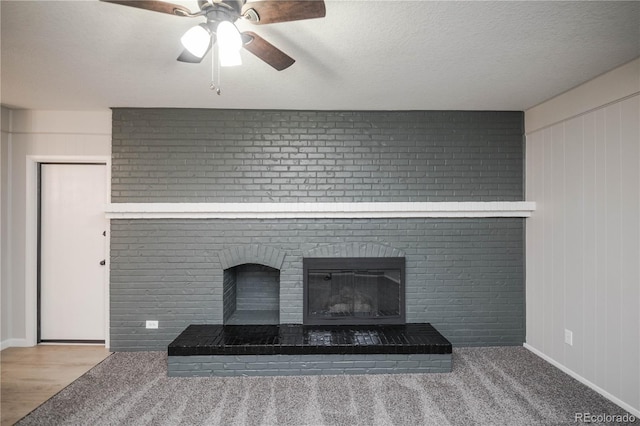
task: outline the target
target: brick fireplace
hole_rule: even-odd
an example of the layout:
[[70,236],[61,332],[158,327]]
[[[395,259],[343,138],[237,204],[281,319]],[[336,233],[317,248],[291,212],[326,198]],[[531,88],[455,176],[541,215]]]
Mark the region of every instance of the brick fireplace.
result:
[[[524,339],[524,214],[496,213],[491,203],[518,204],[522,199],[522,113],[506,112],[418,111],[412,112],[249,111],[116,108],[113,113],[110,287],[110,332],[112,350],[162,350],[190,324],[222,325],[231,323],[304,324],[304,258],[405,258],[404,313],[406,323],[431,323],[455,345],[520,345]],[[144,329],[145,320],[159,320],[158,330]],[[457,203],[478,203],[461,215]],[[277,211],[280,205],[293,205],[296,211]],[[356,211],[352,209],[366,203],[375,205]],[[214,214],[202,213],[213,203]],[[145,209],[157,214],[138,214]]]

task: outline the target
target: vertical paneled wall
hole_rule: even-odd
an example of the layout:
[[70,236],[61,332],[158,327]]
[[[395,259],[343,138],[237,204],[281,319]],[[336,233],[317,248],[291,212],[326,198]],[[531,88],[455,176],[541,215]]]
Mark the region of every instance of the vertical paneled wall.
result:
[[[640,94],[630,97],[528,134],[526,142],[526,199],[537,202],[537,210],[527,222],[526,288],[527,294],[527,341],[529,345],[631,407],[640,408],[640,102]],[[565,329],[573,332],[573,345],[565,344]]]

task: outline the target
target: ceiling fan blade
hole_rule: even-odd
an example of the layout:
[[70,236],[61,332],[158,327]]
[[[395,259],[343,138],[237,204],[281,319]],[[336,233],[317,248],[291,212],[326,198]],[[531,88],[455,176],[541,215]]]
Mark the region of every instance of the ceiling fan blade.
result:
[[150,0],[99,0],[104,2],[128,6],[143,9],[179,16],[191,17],[201,15],[198,13],[194,14],[187,8],[182,6],[162,1]]
[[293,64],[295,60],[253,32],[244,32],[242,35],[245,42],[243,47],[250,52],[274,68],[279,71],[286,69]]
[[292,21],[325,17],[326,13],[324,0],[256,0],[245,4],[242,9],[242,16],[255,24],[265,24]]

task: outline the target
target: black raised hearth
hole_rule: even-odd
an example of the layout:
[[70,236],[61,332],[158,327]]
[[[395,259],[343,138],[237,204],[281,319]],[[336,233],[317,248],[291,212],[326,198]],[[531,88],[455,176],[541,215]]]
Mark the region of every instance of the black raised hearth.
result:
[[168,347],[168,356],[217,355],[301,355],[324,354],[452,354],[452,344],[427,322],[422,324],[350,326],[308,326],[293,324],[269,325],[191,325],[180,334]]

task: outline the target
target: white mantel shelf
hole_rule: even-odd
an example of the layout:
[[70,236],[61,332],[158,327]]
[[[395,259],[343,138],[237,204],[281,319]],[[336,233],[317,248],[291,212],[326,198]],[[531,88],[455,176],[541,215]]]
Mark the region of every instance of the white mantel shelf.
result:
[[107,205],[106,214],[107,219],[258,219],[323,218],[442,218],[515,217],[529,217],[536,207],[535,202],[518,201],[514,202],[364,202],[342,203],[111,203]]

